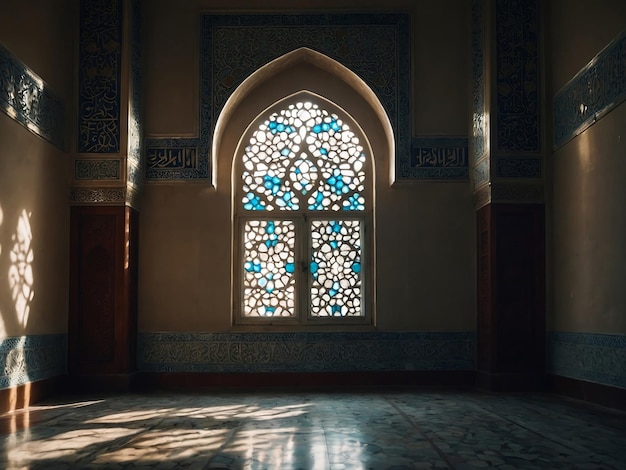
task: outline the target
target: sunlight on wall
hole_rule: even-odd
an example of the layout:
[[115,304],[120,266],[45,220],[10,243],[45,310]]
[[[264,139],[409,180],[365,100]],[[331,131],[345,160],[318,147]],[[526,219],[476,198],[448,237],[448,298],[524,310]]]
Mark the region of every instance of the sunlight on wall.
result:
[[9,386],[11,387],[19,385],[29,381],[24,347],[26,340],[26,336],[20,337],[16,346],[7,353],[4,366],[4,370],[9,379]]
[[23,327],[27,325],[30,308],[30,304],[34,297],[35,292],[33,286],[34,282],[32,265],[34,258],[33,250],[31,246],[32,238],[32,233],[30,223],[30,219],[31,213],[23,210],[18,221],[16,232],[12,236],[13,247],[10,253],[10,259],[11,263],[8,273],[9,286],[11,291],[19,324]]
[[[2,313],[2,311],[0,308],[0,338],[4,338],[6,334],[6,330]],[[1,228],[3,221],[3,212],[1,204],[0,206],[0,228]],[[0,258],[2,255],[2,240],[0,237]],[[1,230],[0,232],[0,236],[2,234]]]
[[[2,207],[0,204],[0,226],[2,226],[3,220],[3,214]],[[0,256],[2,253],[2,246],[1,242],[2,240],[0,238]]]

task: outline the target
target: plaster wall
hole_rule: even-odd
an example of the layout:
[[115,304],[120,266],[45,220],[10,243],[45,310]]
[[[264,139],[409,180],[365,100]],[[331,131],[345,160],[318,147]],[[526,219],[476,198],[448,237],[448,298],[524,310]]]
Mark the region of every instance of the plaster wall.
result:
[[[472,331],[475,327],[475,257],[474,212],[471,189],[468,181],[452,182],[418,181],[390,186],[389,155],[382,124],[358,92],[336,76],[305,64],[271,80],[272,84],[255,94],[239,108],[219,147],[216,185],[194,182],[146,184],[141,211],[139,321],[139,331],[231,332],[231,208],[230,165],[240,134],[262,106],[260,102],[271,104],[271,97],[281,98],[306,83],[349,111],[360,122],[373,148],[376,171],[376,290],[376,327],[383,331]],[[469,7],[464,1],[448,0],[441,2],[342,2],[342,11],[410,11],[412,20],[412,135],[466,136],[469,102]],[[198,27],[200,12],[244,11],[245,2],[207,2],[201,0],[179,3],[157,0],[144,13],[146,135],[151,136],[196,136],[198,124]],[[262,12],[290,11],[288,2],[264,2]],[[337,11],[333,2],[317,2],[306,12]]]
[[[550,161],[553,178],[552,190],[553,266],[554,304],[549,329],[566,332],[620,334],[626,333],[626,292],[623,287],[623,281],[626,277],[626,214],[623,209],[626,192],[623,180],[626,175],[626,103],[622,103],[566,144],[554,151]],[[626,4],[620,0],[593,2],[591,9],[588,2],[552,1],[550,25],[551,44],[549,96],[554,97],[560,89],[626,28]]]
[[[63,333],[67,331],[69,238],[68,171],[66,153],[29,130],[2,111],[0,120],[0,340],[7,337]],[[49,87],[64,104],[66,110],[70,109],[73,97],[74,23],[75,2],[71,0],[39,1],[29,2],[0,2],[0,41],[23,66],[27,67],[45,82],[45,87]]]

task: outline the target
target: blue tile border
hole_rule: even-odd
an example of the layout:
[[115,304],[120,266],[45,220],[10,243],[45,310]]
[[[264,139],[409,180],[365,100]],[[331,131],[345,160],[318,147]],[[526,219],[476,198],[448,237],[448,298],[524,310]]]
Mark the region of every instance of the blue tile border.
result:
[[551,374],[623,388],[626,388],[626,335],[619,335],[580,333],[550,332],[548,336],[548,369]]
[[466,180],[469,174],[468,165],[468,139],[465,137],[413,137],[411,143],[411,167],[412,177],[418,179],[449,179]]
[[423,333],[194,333],[143,333],[138,335],[138,370],[148,372],[309,372],[342,371],[429,370],[473,370],[475,365],[475,332]]
[[553,146],[555,150],[563,145],[593,124],[599,119],[626,99],[626,31],[623,31],[570,80],[554,97],[554,123]]
[[[242,14],[205,14],[201,16],[199,137],[195,138],[146,138],[148,159],[147,178],[152,181],[210,179],[210,155],[212,134],[216,119],[230,95],[244,80],[260,67],[277,58],[300,47],[308,47],[327,55],[356,73],[374,90],[384,106],[392,124],[396,138],[397,162],[397,175],[401,178],[412,178],[410,159],[410,17],[409,13],[375,14],[356,13],[352,14]],[[198,150],[189,168],[179,152],[182,148]],[[172,158],[159,158],[165,153]]]
[[0,109],[11,118],[35,134],[48,141],[61,150],[65,150],[66,120],[66,112],[64,104],[43,80],[25,65],[0,43]]
[[6,338],[0,342],[0,390],[36,381],[66,374],[67,370],[66,362],[67,352],[67,336],[63,333],[53,335],[34,335]]

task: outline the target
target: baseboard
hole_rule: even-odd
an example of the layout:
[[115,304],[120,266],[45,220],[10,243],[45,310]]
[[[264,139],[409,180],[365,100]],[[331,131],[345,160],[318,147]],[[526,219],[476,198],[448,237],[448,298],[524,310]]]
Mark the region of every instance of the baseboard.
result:
[[153,373],[147,372],[139,373],[135,383],[137,391],[151,391],[160,389],[173,390],[222,389],[239,389],[252,388],[256,389],[273,388],[281,388],[315,390],[347,390],[421,386],[472,388],[475,382],[475,371],[377,371],[375,372],[344,372],[294,373]]
[[65,390],[66,376],[58,376],[24,384],[0,390],[0,414],[21,410],[26,408],[48,397],[59,393]]
[[626,411],[626,389],[561,376],[549,375],[550,385],[550,390],[557,394],[612,408]]

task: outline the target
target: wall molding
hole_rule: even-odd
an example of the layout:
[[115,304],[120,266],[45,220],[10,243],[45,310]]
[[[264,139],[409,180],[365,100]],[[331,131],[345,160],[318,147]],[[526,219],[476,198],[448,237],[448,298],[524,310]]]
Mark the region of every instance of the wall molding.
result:
[[554,97],[554,120],[553,149],[556,150],[587,129],[626,99],[626,30],[621,33],[599,53],[568,82]]
[[626,388],[626,335],[617,335],[581,333],[549,332],[548,337],[548,371],[554,375],[560,376],[607,385],[615,387]]
[[0,342],[0,389],[4,389],[18,386],[32,382],[57,376],[65,375],[67,371],[66,359],[67,353],[67,336],[63,334],[55,334],[53,335],[32,335],[6,338]]
[[417,333],[346,332],[342,333],[187,333],[168,332],[152,333],[143,332],[138,335],[138,371],[143,372],[199,372],[230,373],[293,372],[387,371],[444,370],[475,370],[475,332]]
[[65,150],[66,122],[66,112],[64,103],[41,78],[0,43],[0,110],[30,131],[49,142],[61,150]]

